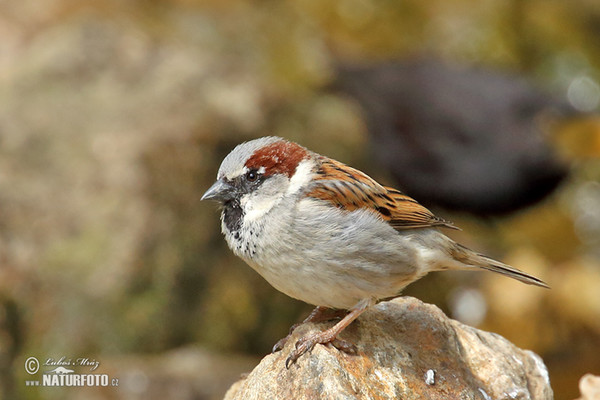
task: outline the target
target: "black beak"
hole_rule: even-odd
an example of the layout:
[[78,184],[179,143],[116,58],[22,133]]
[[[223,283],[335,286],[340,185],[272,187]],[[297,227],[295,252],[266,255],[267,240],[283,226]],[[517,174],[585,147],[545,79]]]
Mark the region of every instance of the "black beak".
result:
[[224,179],[220,179],[215,182],[204,194],[201,198],[201,200],[215,200],[223,203],[236,197],[236,188],[229,182]]

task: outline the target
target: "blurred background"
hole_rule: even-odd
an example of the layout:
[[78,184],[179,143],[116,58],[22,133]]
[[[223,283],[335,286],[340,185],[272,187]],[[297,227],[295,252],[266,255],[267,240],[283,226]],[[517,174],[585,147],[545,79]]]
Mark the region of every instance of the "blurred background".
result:
[[[229,252],[221,235],[217,206],[198,200],[213,181],[222,158],[239,142],[265,135],[279,135],[361,169],[383,182],[400,188],[464,230],[448,233],[464,244],[543,278],[553,289],[542,290],[487,273],[436,273],[409,287],[404,293],[438,305],[449,315],[481,329],[496,332],[544,357],[557,400],[578,397],[577,381],[584,373],[600,374],[600,118],[600,2],[589,0],[444,0],[420,1],[316,0],[268,1],[230,0],[111,0],[83,2],[78,0],[0,0],[0,395],[5,399],[219,399],[242,372],[248,372],[311,307],[280,294]],[[119,378],[119,388],[26,388],[25,359],[31,358],[87,357],[101,362],[96,372]]]

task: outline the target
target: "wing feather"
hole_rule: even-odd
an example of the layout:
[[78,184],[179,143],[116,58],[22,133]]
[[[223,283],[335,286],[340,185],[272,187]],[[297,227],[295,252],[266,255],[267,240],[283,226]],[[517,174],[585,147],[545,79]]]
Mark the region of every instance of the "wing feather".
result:
[[454,225],[436,216],[426,208],[410,197],[395,189],[383,186],[365,174],[340,162],[321,156],[319,160],[319,166],[312,184],[306,196],[330,202],[337,207],[349,211],[360,209],[369,209],[376,213],[384,220],[397,230],[413,229],[438,226],[457,229]]

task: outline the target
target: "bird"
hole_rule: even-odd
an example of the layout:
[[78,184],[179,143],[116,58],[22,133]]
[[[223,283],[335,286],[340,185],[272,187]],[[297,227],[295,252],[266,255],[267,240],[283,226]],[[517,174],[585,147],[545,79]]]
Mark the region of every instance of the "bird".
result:
[[540,202],[553,192],[570,173],[569,165],[552,146],[547,125],[575,117],[579,114],[569,103],[536,87],[522,77],[490,68],[456,65],[433,57],[422,57],[368,64],[337,64],[335,81],[330,84],[331,89],[355,99],[360,106],[366,122],[374,161],[392,176],[395,182],[426,206],[435,206],[487,218],[505,216]]
[[[329,312],[344,317],[329,329],[303,336],[295,344],[285,362],[287,368],[318,344],[331,344],[341,350],[353,353],[354,345],[338,338],[339,334],[366,310],[380,301],[397,297],[406,286],[433,271],[454,270],[490,270],[532,285],[548,287],[542,280],[510,266],[470,250],[447,237],[440,229],[457,229],[453,224],[439,217],[410,197],[398,190],[381,185],[363,172],[310,150],[294,142],[275,136],[266,136],[239,144],[224,158],[218,170],[216,182],[202,195],[201,199],[221,202],[221,230],[230,249],[276,289],[291,297],[316,306],[303,323],[322,321]],[[281,350],[294,328],[275,346],[274,351]]]

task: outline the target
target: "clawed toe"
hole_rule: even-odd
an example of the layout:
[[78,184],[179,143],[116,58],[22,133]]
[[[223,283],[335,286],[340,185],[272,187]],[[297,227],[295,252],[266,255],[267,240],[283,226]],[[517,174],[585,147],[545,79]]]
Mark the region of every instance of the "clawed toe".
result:
[[[309,334],[299,339],[296,343],[294,348],[286,360],[285,364],[287,368],[297,360],[300,356],[308,351],[312,350],[317,343],[326,344],[331,343],[333,346],[346,353],[355,354],[357,350],[353,344],[337,338],[340,332],[344,329],[362,313],[367,308],[370,303],[364,302],[360,302],[358,307],[347,313],[345,317],[332,327],[322,332]],[[311,315],[317,314],[321,307],[317,307]],[[311,318],[307,318],[306,322]]]
[[289,366],[296,362],[299,357],[305,353],[312,350],[319,341],[319,334],[310,334],[301,338],[296,342],[295,347],[290,354],[286,360],[285,365],[289,370]]
[[281,339],[277,342],[276,342],[272,349],[272,353],[275,353],[282,350],[285,345],[285,344],[287,341],[287,337]]
[[272,349],[272,353],[278,352],[278,351],[282,350],[294,331],[301,324],[295,324],[290,327],[290,329],[288,335],[281,339],[274,345]]
[[304,336],[297,341],[294,348],[286,360],[285,365],[289,370],[290,365],[294,364],[304,353],[312,351],[312,350],[316,344],[329,344],[341,351],[350,354],[356,354],[357,350],[355,345],[347,341],[330,336],[328,331],[315,333]]
[[272,353],[274,353],[282,350],[287,342],[289,338],[289,335],[285,337],[276,342],[272,349]]

